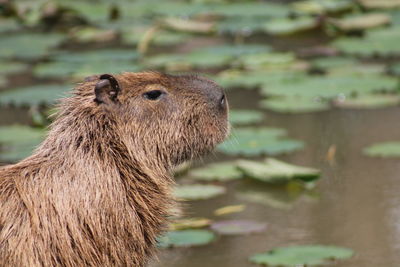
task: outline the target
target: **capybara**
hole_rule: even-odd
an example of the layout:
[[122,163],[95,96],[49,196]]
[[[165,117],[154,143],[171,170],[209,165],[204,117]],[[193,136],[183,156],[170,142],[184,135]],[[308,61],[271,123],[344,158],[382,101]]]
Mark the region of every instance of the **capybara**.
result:
[[228,108],[223,89],[211,80],[194,75],[171,75],[155,72],[142,72],[114,75],[106,74],[95,76],[76,86],[71,95],[61,100],[56,117],[49,130],[47,137],[31,156],[15,164],[0,168],[0,265],[16,267],[55,266],[144,266],[155,250],[156,238],[165,231],[174,202],[171,190],[174,183],[171,172],[174,166],[210,151],[227,136],[229,129],[227,118]]

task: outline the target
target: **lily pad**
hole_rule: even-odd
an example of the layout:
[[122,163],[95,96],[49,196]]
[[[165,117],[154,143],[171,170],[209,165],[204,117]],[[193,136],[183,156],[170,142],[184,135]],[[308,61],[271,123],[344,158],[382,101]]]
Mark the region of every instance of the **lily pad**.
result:
[[38,64],[33,70],[35,76],[43,78],[65,78],[70,77],[81,78],[95,74],[102,73],[117,73],[125,71],[129,71],[132,72],[140,70],[140,66],[135,62],[138,58],[138,54],[135,50],[121,49],[108,49],[106,50],[100,50],[85,52],[60,52],[53,57],[54,61],[52,62]]
[[186,247],[199,246],[207,244],[211,242],[215,239],[215,235],[211,231],[205,230],[183,230],[181,231],[172,231],[163,236],[158,238],[158,246],[162,248],[173,247]]
[[345,0],[306,0],[304,1],[297,1],[294,3],[292,5],[295,10],[302,13],[317,14],[332,13],[344,11],[351,9],[353,6],[353,1]]
[[272,158],[267,158],[264,162],[260,162],[247,160],[239,160],[237,164],[239,169],[247,176],[264,182],[273,183],[284,183],[289,181],[295,179],[301,180],[307,182],[312,181],[316,179],[320,176],[320,171],[316,169],[298,166],[286,163]]
[[267,226],[265,223],[255,222],[256,221],[242,220],[230,220],[226,221],[222,221],[216,222],[211,225],[211,229],[218,233],[222,235],[233,235],[242,234],[259,233],[265,231]]
[[333,42],[334,47],[343,52],[348,54],[352,54],[364,56],[371,56],[376,54],[386,56],[393,54],[400,54],[400,46],[398,45],[398,41],[400,38],[400,26],[396,25],[388,28],[372,30],[368,32],[365,38],[354,38],[356,37],[341,38]]
[[242,212],[245,208],[246,206],[241,204],[239,205],[231,205],[222,207],[215,210],[214,213],[216,216],[220,216],[235,213]]
[[400,142],[394,141],[390,142],[378,143],[368,147],[363,150],[364,154],[365,154],[372,157],[378,157],[387,158],[396,157],[400,157]]
[[330,75],[341,75],[343,76],[351,74],[357,76],[367,75],[367,76],[371,75],[384,74],[386,70],[385,65],[376,63],[370,63],[358,62],[355,58],[341,57],[325,57],[323,58],[317,58],[312,61],[312,66],[317,69],[322,70],[326,72]]
[[212,198],[221,195],[225,193],[225,188],[221,186],[213,185],[193,184],[191,185],[180,185],[176,186],[174,192],[174,196],[178,198],[178,199],[189,200],[199,200]]
[[328,110],[330,107],[329,103],[321,99],[315,98],[291,97],[283,97],[279,98],[271,98],[264,100],[260,103],[260,106],[276,112],[285,113],[301,113],[316,112],[321,111]]
[[36,85],[34,86],[14,89],[9,91],[5,91],[0,93],[0,105],[5,105],[28,106],[32,106],[44,104],[51,104],[55,103],[57,99],[66,96],[68,91],[71,90],[71,85]]
[[263,112],[252,110],[231,110],[229,113],[229,120],[231,124],[236,125],[240,125],[253,124],[261,122],[263,120],[264,116]]
[[45,135],[45,131],[41,129],[32,128],[27,126],[15,125],[9,126],[0,126],[0,160],[9,162],[13,162],[26,157],[30,155],[35,147],[40,144]]
[[297,33],[309,30],[316,29],[319,25],[318,19],[311,17],[302,17],[294,19],[284,18],[272,20],[267,22],[264,27],[264,31],[272,35],[288,35]]
[[13,74],[25,71],[27,69],[27,65],[23,63],[17,62],[12,62],[6,61],[8,62],[2,62],[0,65],[0,75],[6,75]]
[[190,229],[203,228],[208,226],[211,224],[211,220],[204,218],[185,218],[183,219],[178,219],[173,221],[173,223],[171,223],[169,228],[170,228],[171,231],[181,230]]
[[380,1],[372,0],[358,0],[364,7],[372,9],[388,9],[399,8],[400,6],[400,1],[398,0],[378,0]]
[[234,130],[230,139],[229,139],[219,146],[218,145],[218,150],[224,153],[234,155],[256,156],[265,154],[274,155],[286,153],[302,149],[304,146],[303,142],[285,138],[286,132],[284,129],[262,127],[264,128],[239,128]]
[[263,53],[270,50],[270,46],[248,45],[243,45],[231,46],[225,45],[227,46],[219,46],[197,49],[188,54],[163,54],[151,57],[146,60],[146,64],[150,67],[164,68],[168,70],[199,68],[228,66],[230,64],[236,59],[243,55]]
[[297,266],[304,265],[311,266],[322,265],[334,259],[339,259],[343,260],[346,259],[351,258],[354,253],[351,249],[333,246],[311,245],[305,246],[296,246],[277,248],[269,251],[265,253],[257,254],[250,257],[250,261],[257,264],[261,264],[271,266]]
[[24,34],[12,35],[2,37],[2,41],[0,43],[0,58],[8,58],[29,59],[33,59],[40,58],[49,54],[50,49],[60,44],[64,37],[58,34],[51,34],[28,33]]
[[345,75],[335,75],[320,77],[311,77],[273,84],[269,86],[267,85],[262,87],[262,94],[269,96],[278,96],[293,97],[295,96],[307,98],[320,97],[329,99],[347,97],[360,94],[368,94],[384,90],[394,92],[398,90],[399,85],[397,80],[392,77],[381,75]]
[[210,164],[202,168],[198,168],[190,171],[189,176],[197,180],[212,181],[226,181],[239,179],[242,177],[242,173],[237,169],[235,162],[222,162],[218,163]]
[[351,108],[360,109],[375,108],[379,108],[399,105],[400,101],[400,97],[397,95],[376,95],[373,94],[369,95],[365,95],[353,98],[348,98],[340,100],[336,100],[334,103],[335,106],[342,108]]
[[368,13],[370,14],[365,14],[353,16],[346,17],[339,19],[335,19],[329,20],[333,25],[342,31],[349,31],[364,30],[378,27],[382,26],[387,25],[392,21],[389,15],[382,13]]

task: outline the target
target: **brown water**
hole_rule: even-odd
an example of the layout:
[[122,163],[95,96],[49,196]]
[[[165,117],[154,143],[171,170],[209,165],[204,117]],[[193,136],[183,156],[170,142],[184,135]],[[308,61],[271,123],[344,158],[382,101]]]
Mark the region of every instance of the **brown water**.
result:
[[[187,207],[188,216],[201,216],[217,219],[212,213],[214,209],[227,205],[246,204],[245,212],[227,215],[222,219],[247,219],[268,222],[268,228],[265,233],[259,234],[219,237],[216,242],[203,247],[170,249],[162,251],[158,261],[152,262],[151,267],[171,266],[178,267],[193,267],[202,266],[215,267],[228,266],[232,267],[255,266],[246,260],[252,254],[266,251],[275,247],[302,244],[321,244],[342,246],[352,248],[357,254],[350,260],[332,263],[332,266],[380,266],[391,267],[400,266],[400,160],[368,158],[361,153],[364,147],[373,143],[400,139],[400,127],[398,123],[400,115],[400,107],[367,111],[345,110],[335,110],[304,115],[282,115],[266,112],[265,125],[287,128],[290,137],[306,141],[305,150],[280,157],[292,163],[320,168],[323,174],[312,193],[295,195],[289,193],[283,188],[272,187],[252,181],[244,180],[231,183],[227,194],[214,199],[190,202]],[[249,92],[239,93],[232,91],[228,93],[235,108],[244,108],[253,106],[255,95],[249,96]],[[271,201],[269,205],[249,203],[239,197],[238,192],[251,190],[267,195]],[[336,146],[336,164],[332,165],[326,161],[327,151],[332,145]],[[223,159],[222,154],[209,157],[209,160]]]

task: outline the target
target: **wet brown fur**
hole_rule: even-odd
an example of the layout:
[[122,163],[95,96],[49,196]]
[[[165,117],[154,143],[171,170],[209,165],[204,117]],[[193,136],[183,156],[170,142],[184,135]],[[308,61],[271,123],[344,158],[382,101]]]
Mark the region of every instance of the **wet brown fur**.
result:
[[[154,250],[156,237],[165,229],[173,202],[170,192],[173,182],[170,172],[174,165],[207,152],[224,139],[227,133],[227,110],[218,110],[212,102],[220,88],[209,80],[195,76],[173,76],[152,72],[126,73],[115,76],[122,89],[116,102],[99,104],[94,101],[94,89],[97,79],[91,80],[78,85],[71,96],[61,100],[59,112],[45,140],[31,156],[16,164],[0,168],[0,266],[143,266]],[[142,98],[143,92],[160,88],[169,93],[165,99],[158,101],[150,101]]]

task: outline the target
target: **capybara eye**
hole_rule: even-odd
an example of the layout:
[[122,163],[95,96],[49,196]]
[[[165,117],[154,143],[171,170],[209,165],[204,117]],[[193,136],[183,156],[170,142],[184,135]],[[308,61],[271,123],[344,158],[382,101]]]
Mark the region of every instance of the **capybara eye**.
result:
[[144,98],[148,99],[149,100],[158,100],[164,93],[163,91],[159,90],[151,90],[153,91],[149,91],[143,94]]

